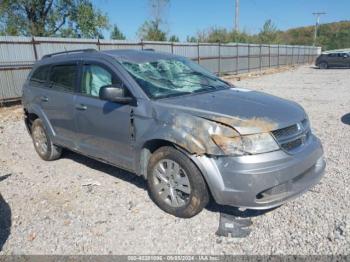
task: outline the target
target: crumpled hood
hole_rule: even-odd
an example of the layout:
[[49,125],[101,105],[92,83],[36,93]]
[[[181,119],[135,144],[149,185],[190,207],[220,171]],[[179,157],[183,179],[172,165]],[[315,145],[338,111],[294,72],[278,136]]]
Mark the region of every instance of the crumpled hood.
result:
[[271,131],[292,125],[303,120],[306,116],[305,112],[301,106],[294,102],[263,93],[239,88],[231,88],[214,92],[202,93],[191,95],[164,99],[158,101],[159,104],[181,111],[217,122],[223,123],[233,127],[241,134],[248,134]]

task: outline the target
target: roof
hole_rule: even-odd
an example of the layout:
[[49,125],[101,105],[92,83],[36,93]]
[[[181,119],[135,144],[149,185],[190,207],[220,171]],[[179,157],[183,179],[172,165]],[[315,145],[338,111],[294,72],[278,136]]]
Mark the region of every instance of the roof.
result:
[[41,65],[50,64],[54,62],[62,62],[76,60],[84,58],[95,58],[101,56],[106,55],[115,59],[119,61],[126,61],[134,63],[142,63],[154,61],[162,59],[172,59],[181,57],[170,53],[151,51],[152,50],[142,50],[122,49],[118,49],[102,51],[98,51],[93,49],[84,49],[82,50],[73,50],[64,52],[60,52],[46,55],[40,60],[36,64],[37,66]]
[[350,53],[350,49],[341,49],[337,50],[330,50],[322,52],[322,54],[326,54],[337,53]]
[[159,60],[162,59],[169,59],[173,58],[178,57],[178,56],[168,53],[163,52],[159,52],[148,50],[143,50],[123,49],[116,49],[118,50],[114,50],[100,51],[106,54],[111,56],[117,60],[122,61],[127,61],[137,63],[141,63]]

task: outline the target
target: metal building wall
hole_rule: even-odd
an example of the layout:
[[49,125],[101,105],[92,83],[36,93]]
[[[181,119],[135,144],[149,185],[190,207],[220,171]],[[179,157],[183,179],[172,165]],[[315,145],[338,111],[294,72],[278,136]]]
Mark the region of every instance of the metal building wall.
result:
[[30,71],[31,66],[45,54],[69,50],[92,48],[98,50],[123,49],[153,49],[157,51],[167,52],[186,57],[198,63],[214,73],[223,74],[235,74],[275,67],[312,62],[321,51],[320,47],[276,45],[263,45],[240,43],[221,44],[219,43],[182,43],[160,42],[151,42],[147,41],[135,42],[120,40],[84,39],[39,37],[22,37],[0,36],[0,101],[5,100],[15,100],[21,97],[23,83]]

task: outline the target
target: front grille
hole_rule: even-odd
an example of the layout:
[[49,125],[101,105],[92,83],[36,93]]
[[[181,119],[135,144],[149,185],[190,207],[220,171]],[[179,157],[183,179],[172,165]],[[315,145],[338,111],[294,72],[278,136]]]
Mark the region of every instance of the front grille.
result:
[[273,133],[277,140],[284,137],[293,135],[297,133],[298,132],[298,128],[297,125],[293,125],[285,128],[279,129],[273,132]]
[[292,152],[297,150],[303,146],[309,137],[310,135],[310,131],[309,124],[307,119],[305,119],[299,123],[289,126],[285,128],[279,129],[272,132],[275,138],[280,145],[283,149],[289,152]]

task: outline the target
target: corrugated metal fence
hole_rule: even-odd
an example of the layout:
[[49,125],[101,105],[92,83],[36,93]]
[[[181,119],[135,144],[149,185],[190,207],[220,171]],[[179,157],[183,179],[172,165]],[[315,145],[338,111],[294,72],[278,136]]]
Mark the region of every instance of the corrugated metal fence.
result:
[[0,38],[0,100],[4,101],[15,100],[21,96],[21,88],[33,64],[37,60],[46,54],[62,51],[89,48],[93,48],[98,50],[119,49],[153,49],[160,51],[167,52],[187,57],[197,62],[211,71],[220,74],[235,74],[281,66],[308,63],[312,62],[321,51],[319,47],[303,46],[273,45],[244,44],[242,43],[220,44],[206,43],[183,43],[161,42],[150,42],[146,41],[136,42],[113,40],[91,39],[54,38],[36,37],[16,37],[4,36]]

